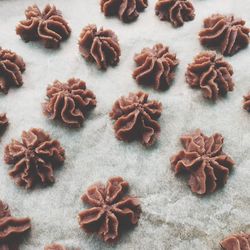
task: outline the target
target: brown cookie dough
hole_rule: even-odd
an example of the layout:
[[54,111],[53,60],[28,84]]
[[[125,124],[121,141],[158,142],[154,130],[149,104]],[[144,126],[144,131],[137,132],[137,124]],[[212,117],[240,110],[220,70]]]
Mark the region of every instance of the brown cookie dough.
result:
[[23,131],[22,136],[21,142],[13,139],[12,142],[5,147],[4,160],[7,164],[12,165],[12,168],[9,172],[9,174],[14,180],[17,185],[22,186],[28,189],[32,187],[37,183],[48,184],[54,182],[54,178],[53,173],[54,169],[63,163],[65,159],[65,153],[63,149],[58,141],[51,138],[48,133],[47,133],[41,129],[33,128],[28,131]]
[[201,44],[208,47],[217,49],[224,55],[232,56],[233,55],[242,49],[248,46],[250,39],[249,32],[250,34],[250,28],[245,26],[245,21],[239,18],[236,18],[232,15],[227,15],[229,16],[218,14],[214,14],[204,20],[204,28],[199,34]]
[[216,52],[212,51],[206,51],[202,52],[195,57],[193,63],[189,64],[186,73],[186,80],[189,85],[193,88],[200,88],[204,97],[209,99],[216,100],[220,96],[225,96],[228,92],[233,91],[234,87],[233,77],[233,69],[231,65],[227,62],[221,56],[217,56]]
[[106,185],[100,183],[96,183],[89,187],[86,192],[82,197],[83,201],[91,207],[80,212],[78,216],[80,227],[88,233],[96,233],[106,242],[110,243],[118,240],[122,229],[136,225],[138,222],[140,217],[141,211],[140,201],[136,197],[132,196],[126,194],[128,189],[129,185],[122,177],[113,177],[108,180]]
[[19,87],[23,85],[22,73],[25,71],[25,64],[22,57],[16,54],[16,53],[9,50],[3,49],[0,46],[0,92],[2,92],[5,94],[9,93],[8,92],[10,87]]
[[221,134],[216,133],[209,137],[205,135],[198,129],[194,132],[189,134],[183,135],[180,139],[182,143],[184,149],[180,151],[176,154],[172,156],[170,160],[172,168],[176,174],[185,173],[189,174],[189,185],[192,191],[193,192],[202,195],[214,192],[217,188],[226,184],[230,170],[233,168],[234,162],[231,157],[224,153],[222,149],[224,139]]
[[114,104],[112,110],[110,114],[111,119],[115,120],[114,127],[115,132],[117,139],[128,142],[138,140],[145,146],[150,146],[154,144],[158,138],[160,134],[160,126],[157,120],[158,120],[161,115],[162,109],[162,105],[160,102],[153,100],[148,100],[148,94],[141,92],[136,93],[130,93],[127,97],[123,96],[118,99]]
[[118,64],[120,59],[121,51],[117,36],[113,31],[109,29],[105,29],[101,28],[98,31],[96,25],[87,25],[82,31],[80,35],[79,42],[79,50],[81,54],[86,60],[91,62],[95,62],[98,68],[101,69],[106,70],[108,66],[114,66]]
[[54,120],[59,120],[64,124],[69,127],[74,127],[78,128],[82,125],[88,112],[96,106],[96,98],[93,92],[86,88],[86,83],[79,79],[71,78],[65,84],[59,81],[55,81],[52,85],[48,86],[47,91],[47,100],[43,105],[43,109],[44,113],[49,119]]
[[70,36],[71,30],[68,24],[63,17],[61,11],[57,9],[54,5],[49,5],[48,3],[42,12],[37,5],[29,6],[25,12],[26,20],[20,21],[16,28],[16,33],[26,42],[39,40],[43,42],[44,46],[47,48],[59,48],[60,42],[66,39]]
[[19,245],[20,238],[28,231],[30,230],[31,226],[31,222],[30,218],[26,217],[27,218],[17,218],[11,215],[8,205],[4,203],[4,202],[0,200],[0,249],[7,250],[17,250],[19,249],[18,245]]
[[155,7],[155,12],[157,16],[159,16],[160,20],[170,22],[173,26],[178,27],[183,26],[185,22],[193,20],[195,16],[195,10],[193,4],[188,0],[158,0]]
[[151,86],[157,90],[164,90],[168,88],[171,84],[175,76],[175,69],[179,63],[178,59],[177,59],[175,54],[170,52],[168,47],[161,44],[157,44],[151,48],[144,48],[140,53],[135,55],[134,60],[136,62],[137,66],[133,73],[133,78],[136,79],[137,83],[146,86]]
[[138,17],[140,12],[142,12],[148,5],[148,0],[101,0],[100,4],[101,8],[102,13],[103,12],[105,16],[118,16],[120,20],[127,23],[136,20]]

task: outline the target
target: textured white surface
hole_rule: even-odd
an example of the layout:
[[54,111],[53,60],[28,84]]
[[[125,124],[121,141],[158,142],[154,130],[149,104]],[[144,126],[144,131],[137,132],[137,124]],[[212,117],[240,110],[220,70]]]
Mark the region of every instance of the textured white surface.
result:
[[[95,236],[88,236],[78,228],[77,213],[85,207],[79,199],[85,189],[94,182],[100,180],[105,182],[109,176],[122,175],[131,185],[131,192],[141,198],[143,213],[138,226],[122,236],[118,244],[110,248],[125,250],[134,249],[206,250],[219,249],[219,241],[228,234],[241,231],[250,231],[250,114],[242,110],[242,96],[250,90],[250,47],[227,59],[234,67],[235,90],[226,97],[213,104],[203,99],[199,90],[190,89],[185,82],[184,75],[187,65],[202,49],[197,38],[203,19],[213,13],[234,14],[245,19],[250,27],[250,0],[193,0],[196,10],[196,20],[187,23],[181,28],[175,29],[168,23],[159,21],[154,12],[155,0],[149,0],[149,6],[136,22],[125,25],[116,18],[106,18],[100,12],[98,0],[65,0],[49,1],[61,9],[73,31],[70,39],[63,43],[59,50],[48,50],[38,43],[24,43],[15,33],[15,25],[24,18],[24,10],[28,5],[36,3],[43,8],[48,1],[44,0],[0,0],[0,45],[16,52],[24,58],[27,68],[23,75],[24,85],[18,89],[10,89],[8,96],[0,95],[0,112],[7,112],[10,122],[10,126],[2,138],[0,151],[2,160],[4,145],[10,142],[11,138],[20,138],[21,131],[34,127],[43,128],[60,141],[65,148],[67,159],[63,167],[55,172],[56,183],[52,186],[45,188],[38,187],[30,192],[16,186],[7,174],[8,166],[2,162],[0,169],[0,197],[10,204],[14,216],[30,216],[32,220],[32,230],[21,246],[23,250],[43,249],[45,244],[55,241],[62,243],[69,247],[79,247],[83,249],[110,249]],[[144,47],[154,45],[158,41],[170,46],[171,51],[176,52],[180,62],[174,83],[168,91],[160,93],[150,89],[146,89],[151,98],[160,100],[163,104],[164,110],[160,119],[162,130],[160,139],[156,146],[151,149],[146,149],[138,143],[126,144],[115,139],[111,122],[108,115],[114,101],[121,95],[127,95],[129,91],[137,91],[141,89],[134,81],[131,76],[134,66],[133,55]],[[170,168],[169,156],[181,149],[178,136],[199,127],[208,135],[218,131],[226,137],[224,151],[232,156],[236,163],[235,169],[225,187],[212,195],[200,198],[192,194],[187,185],[187,181],[181,178],[176,178]],[[98,105],[80,130],[71,130],[49,121],[42,115],[41,104],[44,100],[46,87],[56,79],[64,81],[71,77],[78,77],[86,81],[89,88],[96,93]],[[98,71],[95,65],[86,63],[78,51],[77,42],[81,28],[90,23],[113,29],[118,35],[122,51],[121,62],[117,67],[108,69],[107,72]]]

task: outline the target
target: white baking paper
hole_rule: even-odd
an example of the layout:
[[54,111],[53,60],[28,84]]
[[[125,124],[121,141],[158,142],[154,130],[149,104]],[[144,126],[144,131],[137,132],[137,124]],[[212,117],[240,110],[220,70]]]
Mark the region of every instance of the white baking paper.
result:
[[[195,20],[187,23],[181,28],[176,29],[166,22],[161,22],[154,12],[155,0],[149,0],[149,6],[136,21],[130,24],[124,24],[116,18],[107,18],[101,13],[98,0],[57,0],[53,1],[39,0],[0,0],[0,44],[3,48],[10,49],[23,56],[27,67],[23,75],[24,85],[18,89],[10,89],[9,94],[0,96],[0,112],[7,112],[11,124],[1,140],[0,156],[3,160],[4,146],[13,138],[20,139],[21,132],[32,127],[42,128],[50,133],[52,137],[58,139],[65,148],[67,158],[65,164],[55,172],[56,181],[54,185],[46,188],[37,187],[30,191],[16,186],[7,174],[9,167],[1,159],[0,176],[0,197],[10,205],[13,215],[19,217],[30,216],[32,220],[32,229],[20,246],[20,250],[42,250],[44,245],[53,242],[60,242],[70,249],[79,247],[83,250],[102,250],[109,249],[130,250],[134,249],[157,250],[207,250],[220,249],[219,241],[229,234],[242,231],[250,231],[250,115],[242,109],[242,96],[250,90],[250,47],[227,59],[232,65],[234,69],[235,90],[213,104],[202,97],[200,90],[192,90],[185,82],[185,70],[195,55],[204,49],[199,43],[198,36],[204,18],[214,13],[229,14],[233,13],[247,21],[248,28],[250,24],[250,0],[192,0],[196,10]],[[79,198],[90,184],[97,181],[105,181],[111,176],[123,176],[131,185],[130,192],[140,198],[143,211],[138,226],[123,235],[117,245],[109,246],[101,241],[98,237],[86,235],[78,226],[77,213],[86,207]],[[201,198],[191,193],[185,178],[176,178],[170,168],[169,157],[181,149],[179,138],[182,134],[200,127],[205,134],[210,135],[216,132],[222,133],[225,138],[224,150],[236,161],[235,168],[224,188],[211,195]],[[118,141],[114,136],[112,124],[108,114],[115,100],[122,95],[139,90],[146,90],[151,98],[162,102],[164,110],[159,120],[162,128],[161,136],[156,146],[147,150],[137,142],[128,144]],[[98,104],[81,129],[68,129],[47,119],[42,113],[41,104],[44,100],[47,86],[56,79],[63,81],[76,76],[86,81],[88,87],[96,93]],[[60,9],[72,28],[72,33],[69,39],[61,44],[61,48],[57,50],[46,49],[38,42],[25,43],[15,33],[15,27],[19,20],[24,19],[24,11],[27,6],[36,3],[42,8],[48,3],[53,3]],[[137,85],[130,75],[135,67],[133,56],[144,47],[150,47],[159,42],[169,45],[171,51],[176,53],[180,61],[173,84],[168,91],[158,92],[150,88],[144,89]],[[97,70],[96,66],[85,61],[79,53],[77,43],[81,28],[91,23],[114,30],[118,35],[122,51],[121,61],[117,67],[110,68],[105,72]]]

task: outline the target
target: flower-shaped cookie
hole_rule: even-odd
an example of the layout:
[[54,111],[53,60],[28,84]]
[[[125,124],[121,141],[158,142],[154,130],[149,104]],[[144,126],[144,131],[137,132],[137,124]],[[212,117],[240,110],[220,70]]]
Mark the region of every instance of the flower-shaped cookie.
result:
[[249,112],[250,112],[250,92],[242,98],[244,98],[243,104],[243,108]]
[[217,57],[216,53],[212,51],[206,51],[202,52],[195,57],[193,63],[189,64],[186,73],[186,80],[188,84],[192,87],[201,88],[204,97],[210,99],[216,100],[219,95],[224,95],[230,91],[233,91],[234,87],[234,83],[232,78],[233,72],[232,66],[221,57]]
[[63,17],[60,11],[54,6],[48,4],[41,13],[37,5],[29,6],[25,12],[26,20],[20,21],[16,28],[16,33],[21,36],[22,39],[26,42],[38,40],[41,40],[44,44],[46,48],[59,48],[60,42],[68,38],[71,32],[71,30],[68,24]]
[[[11,214],[7,204],[6,204],[0,200],[0,249],[5,250],[18,250],[19,240],[21,236],[25,233],[30,230],[31,226],[31,223],[29,218],[18,218],[11,216]],[[14,239],[13,241],[13,237],[15,237]]]
[[211,48],[218,48],[223,55],[227,55],[232,56],[240,50],[248,46],[250,40],[249,31],[250,33],[250,28],[245,26],[245,21],[239,18],[235,18],[233,15],[227,16],[219,14],[214,14],[204,20],[204,29],[199,33],[200,39],[201,44]]
[[220,244],[223,250],[250,250],[250,234],[244,233],[238,233],[240,234],[235,234],[231,235],[220,242]]
[[129,22],[133,21],[137,19],[139,15],[139,12],[142,12],[148,5],[148,0],[101,0],[100,5],[101,6],[101,10],[104,14],[106,16],[118,16],[121,21],[125,22]]
[[69,79],[67,83],[62,83],[59,81],[55,81],[52,85],[48,86],[47,91],[47,95],[48,99],[43,105],[43,109],[46,116],[53,120],[59,120],[69,127],[79,127],[83,124],[86,114],[92,109],[96,106],[96,98],[93,92],[86,88],[86,83],[79,79],[71,78],[73,79]]
[[82,31],[80,35],[79,42],[79,50],[82,56],[88,61],[95,62],[100,70],[101,69],[106,70],[109,65],[114,66],[118,64],[121,53],[120,47],[117,36],[113,31],[109,29],[105,29],[101,28],[98,32],[96,25],[87,25]]
[[133,73],[133,78],[140,84],[144,85],[151,86],[157,90],[163,90],[167,89],[170,85],[175,76],[175,69],[179,62],[175,54],[169,52],[169,48],[161,44],[157,44],[151,48],[144,48],[140,53],[135,55],[134,60],[136,62],[137,66]]
[[120,234],[122,228],[129,226],[136,225],[140,217],[141,211],[140,202],[136,197],[130,196],[126,194],[129,184],[121,177],[114,177],[109,179],[106,185],[101,183],[97,183],[89,187],[86,192],[82,197],[82,200],[86,203],[92,207],[79,213],[79,221],[80,227],[84,229],[87,233],[96,233],[102,237],[105,242],[113,242],[117,240]]
[[0,135],[3,133],[8,125],[8,119],[5,113],[0,113]]
[[160,132],[160,126],[157,120],[161,116],[162,108],[162,104],[159,102],[154,100],[150,101],[148,99],[148,94],[141,92],[136,93],[130,93],[127,98],[123,96],[117,100],[114,104],[111,112],[110,113],[110,117],[115,120],[114,127],[115,132],[116,136],[119,140],[127,141],[140,140],[143,145],[147,146],[151,146],[156,140],[159,136]]
[[25,70],[25,64],[22,58],[15,53],[9,50],[3,49],[0,46],[0,92],[2,92],[7,95],[9,89],[11,86],[18,87],[22,86],[23,82],[22,78],[22,74]]
[[33,128],[28,131],[23,131],[22,136],[22,143],[16,140],[12,140],[12,142],[5,147],[5,152],[4,159],[7,164],[13,165],[12,169],[9,171],[9,175],[13,178],[16,184],[20,186],[24,186],[26,188],[30,188],[34,186],[38,182],[45,184],[54,182],[53,169],[63,163],[65,159],[65,154],[63,149],[58,141],[53,139],[45,132],[41,129]]
[[193,20],[195,16],[195,11],[194,7],[190,1],[188,0],[158,0],[155,7],[155,12],[157,16],[159,16],[160,20],[169,21],[173,26],[178,27],[183,26],[184,22]]
[[44,250],[67,250],[64,246],[60,244],[55,243],[53,244],[52,244],[45,246]]
[[234,164],[234,162],[231,157],[224,153],[222,149],[223,145],[223,136],[217,133],[209,137],[205,136],[200,130],[197,130],[193,133],[181,136],[181,141],[185,150],[180,151],[175,155],[170,158],[171,165],[176,174],[183,173],[187,173],[190,175],[189,182],[192,192],[203,195],[203,194],[210,193],[214,192],[218,187],[224,185],[228,178],[229,173]]

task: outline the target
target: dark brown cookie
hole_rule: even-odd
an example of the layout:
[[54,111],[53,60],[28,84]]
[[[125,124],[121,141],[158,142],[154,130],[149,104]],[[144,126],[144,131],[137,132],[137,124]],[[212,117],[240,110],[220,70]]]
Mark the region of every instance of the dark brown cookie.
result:
[[113,177],[108,180],[106,185],[100,183],[96,183],[89,187],[86,192],[82,197],[83,201],[90,206],[90,208],[82,211],[78,215],[80,227],[84,229],[88,233],[96,233],[101,236],[104,241],[110,243],[116,241],[120,235],[121,231],[125,227],[132,226],[137,224],[140,217],[141,212],[141,208],[139,200],[135,197],[126,194],[128,189],[129,185],[122,177]]
[[46,48],[59,48],[60,42],[66,39],[70,36],[71,30],[68,24],[63,17],[61,12],[53,5],[48,4],[41,13],[37,5],[29,6],[25,12],[26,20],[20,21],[16,28],[16,33],[26,42],[39,40],[42,41]]
[[243,97],[244,98],[243,103],[243,108],[249,112],[250,112],[250,91],[248,94]]
[[131,93],[126,97],[123,96],[116,101],[113,106],[110,116],[115,121],[114,126],[116,137],[120,140],[130,142],[130,141],[139,140],[142,144],[146,146],[150,146],[154,144],[158,138],[160,134],[160,126],[157,120],[158,120],[161,115],[162,109],[162,105],[160,102],[153,100],[148,100],[148,94],[141,92],[136,93]]
[[190,1],[188,0],[158,0],[155,7],[155,12],[157,16],[159,16],[160,20],[171,22],[172,26],[179,27],[184,25],[184,22],[190,21],[194,19],[195,15],[195,11],[194,7]]
[[245,21],[239,18],[235,18],[232,14],[228,16],[219,14],[214,14],[204,20],[204,28],[199,34],[201,44],[210,48],[214,48],[219,50],[223,55],[227,55],[232,56],[240,50],[248,46],[250,39],[249,32],[250,34],[250,28],[245,26]]
[[60,244],[55,243],[53,244],[52,244],[45,246],[44,250],[67,250],[64,246]]
[[33,128],[28,131],[23,131],[22,136],[22,141],[12,140],[12,142],[5,147],[4,159],[6,163],[12,165],[12,168],[9,172],[9,174],[14,180],[17,185],[22,186],[28,189],[34,186],[38,182],[44,184],[53,183],[54,179],[53,172],[54,168],[60,165],[64,162],[65,158],[65,153],[59,142],[59,141],[52,139],[46,132],[41,129]]
[[6,113],[0,113],[0,135],[2,135],[6,129],[8,125],[9,124],[8,119],[6,115]]
[[48,86],[47,91],[47,99],[43,106],[43,110],[46,116],[53,120],[58,120],[65,124],[66,126],[71,127],[80,127],[83,123],[88,112],[96,106],[96,98],[93,92],[86,88],[86,83],[79,79],[72,78],[67,81],[67,83],[63,83],[59,81],[55,81],[52,85]]
[[87,25],[82,31],[80,35],[79,42],[79,50],[81,54],[86,60],[91,62],[95,62],[98,68],[101,69],[106,70],[108,66],[113,66],[117,65],[120,59],[121,52],[119,43],[116,34],[111,30],[102,28],[98,31],[96,25]]
[[225,61],[223,57],[219,56],[213,51],[206,51],[202,52],[195,57],[193,63],[189,64],[186,73],[186,80],[189,85],[194,88],[200,88],[202,91],[204,97],[210,99],[216,100],[219,96],[223,96],[234,89],[234,84],[232,76],[233,74],[233,68],[229,63]]
[[106,16],[118,16],[121,21],[125,22],[131,22],[137,19],[139,15],[139,13],[143,11],[148,5],[148,0],[101,0],[100,4],[101,8],[101,10],[104,14]]
[[229,236],[222,241],[221,240],[220,244],[223,250],[250,250],[250,234],[244,233],[240,233],[238,234],[234,234]]
[[142,85],[151,86],[157,90],[164,90],[168,88],[171,84],[175,76],[175,69],[179,63],[178,58],[177,60],[176,55],[170,52],[168,47],[161,44],[157,44],[151,48],[144,48],[140,53],[135,55],[134,60],[136,62],[137,66],[133,73],[133,78],[136,79],[137,83]]
[[8,205],[4,203],[4,202],[0,200],[0,249],[7,250],[16,250],[20,248],[18,247],[20,239],[24,234],[25,233],[30,230],[31,226],[31,222],[29,218],[28,217],[24,218],[17,218],[11,215]]
[[218,187],[223,186],[226,182],[228,178],[229,173],[233,166],[234,162],[231,157],[224,153],[222,149],[223,147],[223,142],[224,138],[219,134],[217,133],[209,137],[205,135],[198,129],[193,133],[187,134],[182,136],[180,140],[181,140],[184,150],[179,151],[176,155],[172,156],[170,160],[171,161],[171,165],[176,174],[183,173],[188,173],[190,176],[189,181],[189,185],[192,191],[193,192],[202,195],[214,192]]
[[23,85],[22,73],[25,71],[25,64],[21,56],[17,55],[16,53],[9,50],[3,49],[0,46],[0,92],[2,92],[5,94],[9,93],[8,92],[10,87],[19,87]]

